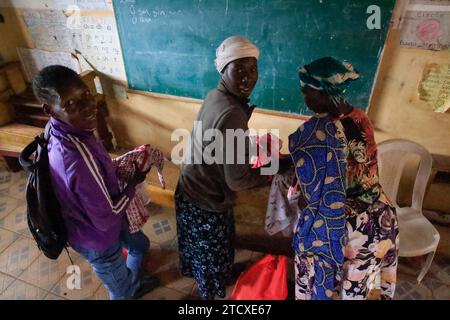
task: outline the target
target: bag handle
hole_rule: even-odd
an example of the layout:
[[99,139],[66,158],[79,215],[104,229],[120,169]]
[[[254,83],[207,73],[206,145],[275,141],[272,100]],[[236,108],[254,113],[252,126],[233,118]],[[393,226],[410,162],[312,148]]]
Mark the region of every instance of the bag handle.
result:
[[23,149],[18,159],[20,164],[24,170],[29,171],[33,169],[34,164],[34,160],[30,160],[30,157],[38,150],[38,144],[41,148],[46,149],[49,138],[49,132],[51,128],[51,123],[48,121],[43,132],[37,136],[36,136],[34,140]]
[[21,153],[18,160],[23,169],[27,171],[31,171],[32,170],[34,165],[34,161],[29,159],[30,158],[34,152],[35,153],[37,149],[38,143],[37,138],[39,137],[36,137],[33,141],[24,148]]
[[45,126],[43,138],[46,141],[44,142],[48,142],[49,138],[49,134],[51,127],[51,121],[48,121]]

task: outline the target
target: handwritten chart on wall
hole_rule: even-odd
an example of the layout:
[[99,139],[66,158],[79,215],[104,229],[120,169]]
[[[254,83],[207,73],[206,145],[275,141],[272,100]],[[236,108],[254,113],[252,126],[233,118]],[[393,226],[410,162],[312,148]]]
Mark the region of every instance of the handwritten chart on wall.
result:
[[[222,41],[229,36],[237,34],[249,37],[260,49],[259,80],[251,99],[261,108],[308,115],[299,91],[297,68],[315,59],[325,56],[333,56],[351,61],[362,74],[362,78],[352,86],[349,96],[353,103],[363,108],[367,107],[395,0],[304,0],[300,1],[278,0],[195,0],[113,0],[114,10],[124,57],[128,83],[131,88],[186,97],[204,98],[208,91],[217,85],[220,76],[214,68],[215,50]],[[380,29],[370,30],[367,26],[368,15],[367,8],[371,5],[379,6]]]
[[48,66],[56,64],[65,66],[79,73],[81,72],[80,68],[79,61],[75,58],[69,53],[65,52],[53,52],[42,50],[36,49],[18,48],[18,53],[24,70],[27,78],[27,80],[31,82],[35,75],[42,69]]
[[[67,51],[72,52],[76,49],[82,53],[96,69],[113,78],[119,80],[126,80],[125,72],[120,45],[116,29],[116,25],[114,16],[112,12],[108,15],[80,15],[79,19],[76,23],[72,23],[62,10],[28,10],[22,10],[22,14],[30,32],[36,48],[59,51]],[[80,60],[83,70],[88,68],[84,61]]]

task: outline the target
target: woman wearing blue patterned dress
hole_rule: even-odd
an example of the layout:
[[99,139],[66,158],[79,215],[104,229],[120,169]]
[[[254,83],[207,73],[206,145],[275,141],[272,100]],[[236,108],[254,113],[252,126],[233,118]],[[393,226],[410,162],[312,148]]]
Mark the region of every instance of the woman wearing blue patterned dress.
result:
[[395,210],[379,184],[376,146],[373,128],[366,114],[348,103],[343,95],[348,84],[352,81],[358,79],[359,75],[350,63],[329,57],[316,60],[299,69],[301,88],[307,107],[316,114],[289,137],[289,147],[296,169],[296,173],[302,195],[300,216],[294,236],[296,283],[296,299],[367,299],[377,274],[381,276],[381,299],[392,299],[395,291],[398,251],[398,226]]

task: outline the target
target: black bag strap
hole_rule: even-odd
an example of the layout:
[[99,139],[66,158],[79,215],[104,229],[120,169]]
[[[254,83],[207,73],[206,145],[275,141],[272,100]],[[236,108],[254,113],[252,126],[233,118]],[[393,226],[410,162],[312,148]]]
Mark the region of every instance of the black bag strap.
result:
[[45,126],[44,132],[44,136],[43,137],[47,143],[48,143],[51,126],[51,122],[49,121],[48,121]]
[[38,144],[37,137],[34,140],[23,149],[19,157],[19,162],[23,169],[27,171],[31,171],[34,165],[34,161],[29,158],[36,152]]
[[68,256],[72,266],[73,264],[74,266],[74,263],[71,257],[67,246],[65,246],[64,249],[66,252]]
[[24,170],[29,171],[33,169],[34,164],[34,160],[29,158],[37,151],[39,145],[42,149],[46,149],[49,138],[49,134],[51,127],[50,121],[48,121],[43,132],[36,136],[34,140],[23,149],[18,159],[20,164]]

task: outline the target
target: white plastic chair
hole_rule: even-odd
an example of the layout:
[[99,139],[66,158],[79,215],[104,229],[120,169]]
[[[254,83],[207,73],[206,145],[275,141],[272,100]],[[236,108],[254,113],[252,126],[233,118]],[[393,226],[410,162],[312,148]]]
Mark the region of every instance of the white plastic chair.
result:
[[[423,214],[422,207],[424,197],[432,167],[432,158],[429,152],[422,146],[414,142],[402,139],[395,139],[382,142],[378,146],[378,152],[380,171],[380,182],[386,194],[388,195],[395,205],[397,212],[399,227],[399,256],[406,257],[420,256],[428,254],[427,259],[416,281],[420,283],[426,274],[433,260],[440,239],[440,235],[436,229]],[[412,197],[411,207],[399,207],[397,203],[397,195],[400,181],[405,164],[408,158],[414,154],[420,156],[420,162],[415,181]]]

